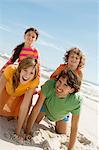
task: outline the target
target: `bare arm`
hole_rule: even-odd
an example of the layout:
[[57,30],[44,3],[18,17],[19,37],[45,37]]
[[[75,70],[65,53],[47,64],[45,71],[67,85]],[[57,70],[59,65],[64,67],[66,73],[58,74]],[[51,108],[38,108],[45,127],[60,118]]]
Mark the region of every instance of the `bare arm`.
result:
[[20,107],[19,115],[18,119],[18,123],[16,131],[16,134],[19,135],[20,133],[20,131],[23,125],[28,112],[31,101],[32,95],[34,90],[32,89],[30,89],[25,93],[24,98]]
[[63,64],[60,64],[58,67],[53,73],[50,77],[50,79],[58,80],[57,79],[58,77],[62,70],[63,70],[67,67]]
[[71,130],[69,143],[68,148],[68,150],[73,150],[75,142],[76,142],[77,132],[78,128],[79,116],[80,115],[73,115],[72,117]]
[[50,79],[52,79],[56,80],[61,71],[60,70],[60,65],[52,74],[50,77]]
[[36,119],[38,115],[43,104],[46,97],[44,96],[42,92],[40,92],[40,94],[36,104],[35,105],[32,110],[29,118],[27,124],[26,130],[26,134],[29,134]]
[[4,75],[2,74],[0,78],[0,94],[1,94],[3,90],[6,85],[7,80],[6,79]]
[[14,49],[12,55],[6,63],[1,69],[0,72],[0,76],[1,76],[4,70],[8,65],[13,64],[12,59],[15,51]]

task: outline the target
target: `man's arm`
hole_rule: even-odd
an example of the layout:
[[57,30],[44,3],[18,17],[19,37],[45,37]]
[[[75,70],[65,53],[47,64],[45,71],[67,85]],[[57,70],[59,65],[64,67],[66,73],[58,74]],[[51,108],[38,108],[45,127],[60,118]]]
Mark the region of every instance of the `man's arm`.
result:
[[80,115],[74,115],[72,116],[71,127],[70,140],[69,141],[68,150],[73,150],[75,142],[76,142],[77,132],[78,128],[79,116]]
[[42,91],[41,91],[38,99],[35,105],[32,110],[29,118],[27,122],[26,130],[26,134],[29,134],[36,119],[38,115],[43,104],[46,97],[43,95]]

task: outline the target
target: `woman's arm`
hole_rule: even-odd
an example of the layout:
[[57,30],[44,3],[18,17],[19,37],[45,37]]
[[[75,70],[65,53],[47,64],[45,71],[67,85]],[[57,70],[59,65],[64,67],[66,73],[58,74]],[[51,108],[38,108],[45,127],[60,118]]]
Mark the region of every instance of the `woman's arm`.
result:
[[41,91],[38,99],[35,105],[32,110],[29,118],[27,122],[26,130],[26,134],[29,134],[36,119],[38,115],[43,104],[46,97],[43,95],[42,91]]
[[3,90],[6,85],[7,80],[6,79],[4,75],[2,74],[0,78],[0,94],[1,94]]
[[0,72],[0,76],[1,76],[4,70],[8,65],[13,64],[12,60],[15,50],[14,48],[12,55],[6,63],[1,69]]
[[17,129],[16,130],[16,134],[19,135],[20,133],[20,131],[24,123],[26,117],[28,113],[30,106],[32,95],[34,91],[33,89],[28,89],[30,90],[27,90],[24,96],[24,98],[20,107],[18,121]]

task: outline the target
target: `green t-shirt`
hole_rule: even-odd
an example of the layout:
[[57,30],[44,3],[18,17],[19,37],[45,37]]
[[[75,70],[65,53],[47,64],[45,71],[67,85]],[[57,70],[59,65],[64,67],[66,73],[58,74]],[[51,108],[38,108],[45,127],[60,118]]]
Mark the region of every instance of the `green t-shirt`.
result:
[[63,98],[58,98],[56,95],[55,89],[56,81],[54,80],[49,80],[42,86],[41,90],[44,95],[46,98],[44,102],[44,106],[46,109],[46,116],[52,121],[57,121],[63,119],[67,113],[68,114],[70,111],[73,115],[77,114],[80,114],[81,106],[82,97],[77,93],[74,93],[70,94],[67,96]]

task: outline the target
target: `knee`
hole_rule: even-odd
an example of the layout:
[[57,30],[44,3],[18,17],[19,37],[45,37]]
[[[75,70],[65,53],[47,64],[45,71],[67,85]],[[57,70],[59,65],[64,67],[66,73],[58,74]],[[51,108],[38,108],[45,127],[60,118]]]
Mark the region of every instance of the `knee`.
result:
[[59,128],[55,127],[55,132],[58,134],[66,134],[66,129]]

